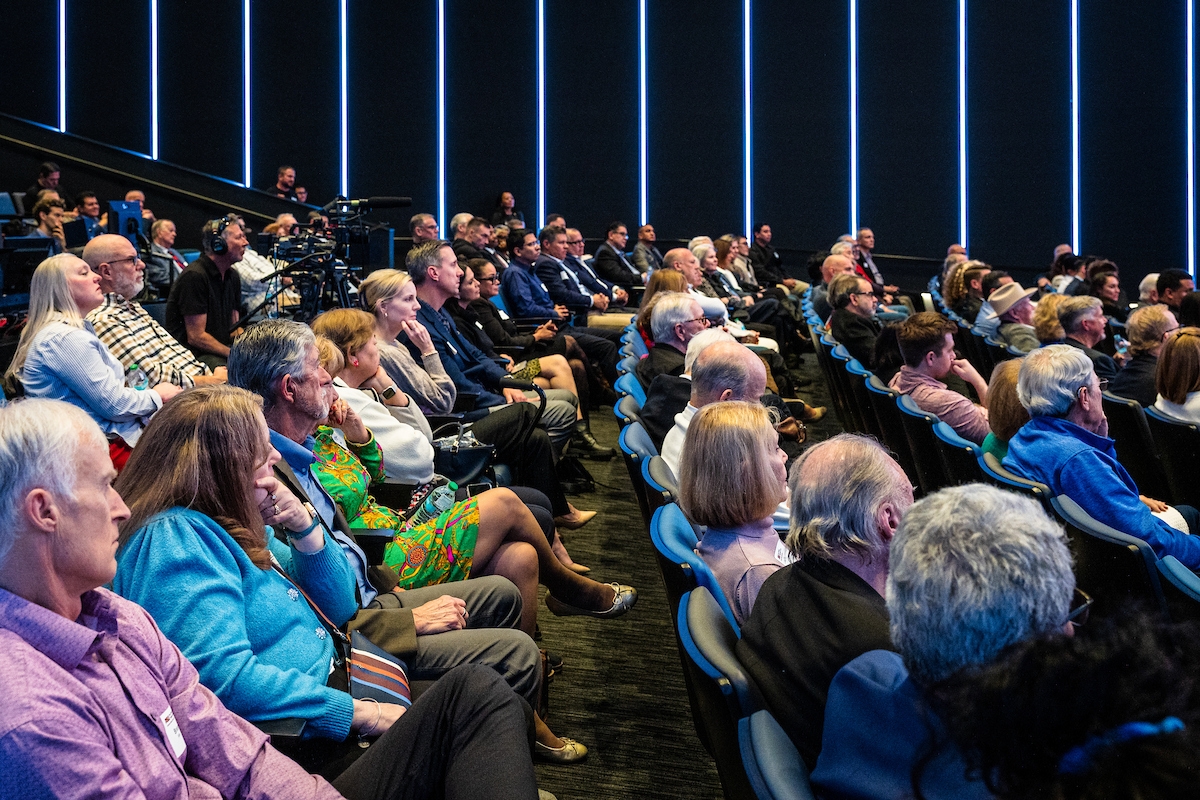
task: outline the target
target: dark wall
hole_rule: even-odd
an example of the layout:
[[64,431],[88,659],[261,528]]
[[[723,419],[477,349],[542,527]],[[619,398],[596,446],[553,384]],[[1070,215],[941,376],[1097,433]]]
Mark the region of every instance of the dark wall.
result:
[[[1186,100],[1184,4],[1152,0],[1147,4],[1084,4],[1080,18],[1082,250],[1111,257],[1131,273],[1186,264]],[[969,240],[972,254],[1002,266],[1042,266],[1056,243],[1070,239],[1070,17],[1067,3],[1005,4],[968,0]],[[958,0],[913,4],[858,0],[860,222],[875,229],[879,251],[938,259],[958,236]],[[850,226],[848,4],[752,0],[752,216],[772,224],[777,245],[799,249],[823,249]],[[684,4],[648,1],[649,216],[664,239],[738,231],[744,226],[743,50],[741,1]],[[545,2],[546,79],[545,206],[596,239],[610,219],[638,222],[638,0]],[[446,212],[489,213],[500,190],[512,190],[531,224],[537,222],[537,0],[499,3],[446,2]],[[355,0],[349,4],[349,188],[351,195],[411,194],[416,210],[437,211],[437,1]],[[293,164],[315,200],[324,201],[340,188],[338,4],[329,0],[252,0],[252,184],[269,187],[279,163]],[[160,158],[237,182],[242,180],[242,13],[240,0],[160,2]],[[68,131],[139,152],[149,152],[149,0],[114,0],[110,3],[68,3]],[[22,78],[6,82],[0,112],[57,125],[57,5],[6,3],[0,41]],[[404,233],[410,210],[380,213]]]

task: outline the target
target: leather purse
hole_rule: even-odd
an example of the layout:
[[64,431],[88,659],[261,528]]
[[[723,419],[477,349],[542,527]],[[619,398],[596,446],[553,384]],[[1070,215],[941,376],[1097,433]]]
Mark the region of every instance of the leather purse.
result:
[[[460,486],[465,486],[478,481],[479,477],[491,466],[495,455],[495,445],[480,443],[470,431],[459,421],[443,426],[434,433],[434,468],[436,473],[445,477]],[[449,434],[443,434],[447,429],[451,429]]]

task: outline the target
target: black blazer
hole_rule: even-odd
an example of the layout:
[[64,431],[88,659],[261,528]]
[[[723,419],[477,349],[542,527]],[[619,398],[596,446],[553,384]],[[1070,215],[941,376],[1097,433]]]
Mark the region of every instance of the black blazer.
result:
[[683,353],[669,345],[656,343],[650,350],[649,355],[638,363],[635,368],[635,375],[644,388],[648,390],[654,378],[659,375],[664,374],[675,376],[681,375],[684,369],[685,357]]
[[592,269],[604,280],[628,289],[632,287],[642,285],[642,275],[630,261],[616,252],[611,245],[605,242],[597,250],[591,262]]
[[646,393],[646,402],[642,407],[639,415],[645,429],[657,448],[661,452],[665,437],[674,426],[676,415],[682,412],[689,402],[692,384],[689,379],[668,374],[661,374],[654,377]]
[[1115,362],[1111,357],[1093,349],[1068,336],[1063,343],[1083,351],[1093,363],[1094,369],[1099,378],[1111,381],[1118,376],[1118,368]]
[[876,318],[863,318],[844,308],[834,311],[829,320],[829,330],[838,343],[844,345],[852,357],[858,360],[864,368],[871,369],[873,364],[873,357],[876,341],[882,329],[882,323]]
[[1112,379],[1108,388],[1111,393],[1124,398],[1135,400],[1145,408],[1152,406],[1157,400],[1158,395],[1155,383],[1158,357],[1149,353],[1143,353],[1134,356],[1118,373],[1116,377]]

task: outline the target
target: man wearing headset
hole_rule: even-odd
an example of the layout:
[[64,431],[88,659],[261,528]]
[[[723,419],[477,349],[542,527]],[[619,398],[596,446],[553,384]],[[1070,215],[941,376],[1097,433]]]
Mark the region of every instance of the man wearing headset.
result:
[[202,230],[202,255],[187,267],[172,286],[166,306],[166,329],[179,341],[190,349],[201,362],[214,369],[225,365],[233,339],[242,331],[237,326],[240,314],[241,292],[240,278],[233,265],[242,259],[248,242],[241,226],[233,216],[207,222]]

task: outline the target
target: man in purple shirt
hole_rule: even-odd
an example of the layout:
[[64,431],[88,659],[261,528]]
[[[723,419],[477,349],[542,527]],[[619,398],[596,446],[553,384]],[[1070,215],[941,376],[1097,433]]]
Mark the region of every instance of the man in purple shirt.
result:
[[[0,798],[100,797],[109,798],[341,798],[339,791],[275,750],[264,733],[226,709],[199,681],[195,669],[142,608],[100,587],[115,577],[119,526],[131,513],[111,485],[116,476],[101,429],[80,409],[61,401],[31,399],[0,410],[0,707]],[[469,770],[450,771],[454,763],[437,728],[447,712],[442,709],[425,719],[414,705],[408,724],[396,725],[336,780],[349,797],[395,796],[397,787],[409,790],[403,796],[534,797],[533,766],[514,758],[518,771],[472,777]],[[403,734],[408,727],[412,737],[434,741],[441,754],[427,763],[403,757],[403,749],[386,745]],[[508,713],[523,730],[519,707]],[[430,780],[445,780],[445,786],[428,786]],[[529,752],[522,740],[518,752]]]
[[897,338],[904,365],[888,384],[902,394],[908,394],[922,410],[937,416],[963,438],[980,445],[989,432],[987,408],[950,389],[941,380],[952,372],[973,387],[982,403],[987,403],[987,384],[967,359],[955,358],[953,334],[956,326],[940,314],[933,312],[921,312],[898,324]]

